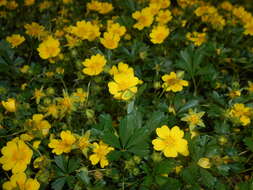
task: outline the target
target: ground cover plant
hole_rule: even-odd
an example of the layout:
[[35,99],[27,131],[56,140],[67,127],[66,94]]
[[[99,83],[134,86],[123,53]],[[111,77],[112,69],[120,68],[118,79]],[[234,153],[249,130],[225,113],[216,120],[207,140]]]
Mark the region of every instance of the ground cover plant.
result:
[[133,190],[253,190],[253,124],[253,6],[252,1],[184,0],[0,0],[0,167],[0,181],[1,189],[8,190],[82,190],[110,190],[114,189]]

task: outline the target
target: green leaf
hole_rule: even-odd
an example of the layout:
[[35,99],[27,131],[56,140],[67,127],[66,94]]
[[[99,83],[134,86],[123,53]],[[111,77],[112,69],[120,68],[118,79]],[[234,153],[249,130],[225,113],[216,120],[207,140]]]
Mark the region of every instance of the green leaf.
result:
[[162,122],[163,124],[166,119],[166,117],[164,113],[162,112],[157,111],[153,113],[150,117],[146,123],[146,124],[145,128],[147,129],[149,134],[153,132],[156,128],[161,127],[162,124]]
[[67,173],[67,163],[65,159],[62,155],[58,156],[55,156],[54,159],[55,162],[58,167],[65,173]]
[[68,164],[68,173],[71,173],[78,169],[80,165],[80,159],[69,159]]
[[173,171],[176,166],[176,162],[174,160],[168,159],[169,160],[164,160],[160,162],[156,165],[154,169],[155,173],[155,175],[164,174],[168,174]]
[[90,183],[90,177],[88,175],[88,170],[86,169],[84,170],[83,170],[77,174],[77,176],[85,185],[89,185]]
[[166,177],[166,183],[160,187],[160,190],[169,190],[167,189],[176,190],[180,190],[182,185],[179,180],[169,177]]
[[149,147],[148,143],[140,143],[138,144],[137,144],[128,149],[128,151],[133,153],[141,157],[144,157],[148,155],[149,153]]
[[199,100],[191,100],[188,102],[176,112],[179,113],[180,113],[185,111],[191,108],[195,107],[199,104]]
[[247,138],[243,138],[245,139],[243,140],[245,145],[247,146],[249,150],[253,152],[253,139],[249,137],[245,137]]
[[62,190],[64,186],[64,185],[66,182],[66,177],[62,177],[57,179],[51,184],[52,189],[57,190]]
[[202,183],[203,185],[207,187],[212,189],[214,188],[217,181],[218,180],[214,177],[213,177],[211,173],[204,169],[200,168],[200,172]]
[[196,183],[196,180],[197,182],[200,176],[199,175],[199,168],[195,165],[190,165],[190,166],[184,169],[183,170],[181,173],[182,179],[186,182],[184,183],[191,184],[192,184],[192,185]]
[[119,160],[122,154],[120,151],[111,151],[107,156],[107,157],[109,160],[110,161],[115,161]]
[[121,148],[120,142],[117,136],[112,132],[108,130],[105,130],[102,136],[103,141],[107,144],[116,148],[120,148],[119,149]]

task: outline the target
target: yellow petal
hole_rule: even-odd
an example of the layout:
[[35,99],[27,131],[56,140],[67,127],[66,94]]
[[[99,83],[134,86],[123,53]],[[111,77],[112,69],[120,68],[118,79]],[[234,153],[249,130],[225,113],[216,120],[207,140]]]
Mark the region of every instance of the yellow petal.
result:
[[169,130],[168,126],[164,125],[160,128],[157,128],[156,131],[157,135],[161,138],[164,139],[170,134],[170,128]]

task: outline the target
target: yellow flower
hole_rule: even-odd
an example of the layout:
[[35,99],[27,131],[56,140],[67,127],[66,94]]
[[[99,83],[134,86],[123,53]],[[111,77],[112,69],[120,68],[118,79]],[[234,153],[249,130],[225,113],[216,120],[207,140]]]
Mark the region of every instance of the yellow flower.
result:
[[173,128],[169,129],[168,126],[164,125],[160,128],[157,128],[156,131],[158,138],[154,139],[152,142],[153,146],[154,144],[154,149],[158,151],[162,151],[165,156],[168,157],[177,157],[179,153],[185,156],[188,156],[189,154],[188,148],[188,144],[187,140],[183,139],[184,133],[178,126],[174,126]]
[[103,4],[102,2],[99,8],[98,11],[100,14],[106,14],[112,11],[113,9],[113,7],[111,3],[103,2]]
[[106,60],[104,56],[100,54],[96,54],[96,55],[91,56],[91,58],[87,59],[82,63],[85,67],[82,71],[83,73],[88,75],[91,76],[99,75],[103,70],[104,67],[106,63]]
[[20,139],[24,141],[30,141],[35,137],[32,135],[27,133],[23,133],[25,134],[20,135]]
[[93,142],[93,151],[94,155],[93,153],[89,158],[89,159],[92,163],[92,165],[96,165],[96,164],[100,163],[101,168],[103,168],[108,165],[109,165],[109,163],[106,157],[107,154],[114,150],[114,148],[112,147],[110,147],[102,142],[101,140],[99,143],[99,144],[95,142],[94,144]]
[[28,121],[30,128],[31,126],[33,131],[37,131],[41,132],[42,135],[47,135],[49,131],[49,130],[51,127],[50,123],[46,120],[42,119],[44,118],[43,114],[33,114],[32,119],[29,119]]
[[35,0],[25,0],[24,4],[26,5],[24,6],[30,6],[34,4],[35,2]]
[[51,5],[52,7],[52,2],[48,1],[44,1],[40,3],[39,6],[40,11],[42,11],[49,8]]
[[73,2],[73,0],[63,0],[64,5],[65,4],[68,4]]
[[10,112],[16,112],[17,108],[16,104],[16,100],[13,98],[8,98],[7,101],[1,101],[2,104],[5,109]]
[[78,144],[78,146],[84,155],[87,157],[87,153],[89,149],[88,149],[90,145],[89,139],[90,133],[90,131],[86,131],[86,132],[83,136],[79,137]]
[[141,30],[145,27],[149,27],[153,22],[153,15],[151,13],[149,8],[145,8],[140,11],[137,11],[132,14],[132,16],[136,21],[137,19],[137,23],[132,27],[139,29],[137,30]]
[[171,72],[168,76],[168,74],[162,76],[162,80],[164,81],[163,88],[166,90],[164,91],[169,91],[178,92],[183,90],[183,86],[188,86],[188,81],[183,80],[179,78],[175,72]]
[[237,104],[234,104],[229,113],[229,115],[233,118],[237,119],[241,122],[243,126],[245,126],[249,124],[250,124],[251,120],[250,119],[252,116],[252,109],[249,107],[244,106],[246,105],[239,103],[235,103]]
[[207,169],[211,167],[211,164],[209,158],[208,158],[202,157],[204,158],[200,158],[197,163],[200,167],[205,168]]
[[153,28],[151,33],[150,34],[151,42],[155,44],[161,44],[168,36],[170,32],[169,28],[168,28],[165,26],[164,26],[160,25],[162,26],[157,26]]
[[248,93],[253,93],[253,82],[248,81],[248,85],[247,90],[250,92]]
[[24,65],[21,69],[20,67],[20,72],[25,73],[27,73],[30,68],[30,66],[28,65]]
[[12,46],[12,48],[14,48],[18,46],[24,42],[25,40],[26,39],[22,36],[18,34],[14,34],[11,36],[6,37],[7,42],[9,42]]
[[58,111],[58,106],[55,104],[50,104],[48,107],[44,108],[45,113],[46,111],[45,117],[47,116],[51,116],[50,115],[54,118],[58,118],[59,110]]
[[21,173],[13,174],[10,179],[10,181],[5,182],[2,187],[3,187],[3,190],[16,190],[14,189],[23,190],[39,190],[40,186],[39,181],[38,183],[37,179],[27,178],[26,174],[22,172]]
[[103,35],[103,38],[100,38],[100,41],[103,46],[108,49],[113,49],[117,48],[120,40],[120,36],[119,34],[115,34],[107,32],[106,31]]
[[17,139],[19,138],[15,138],[8,142],[7,141],[7,145],[1,149],[1,153],[4,155],[0,158],[0,163],[4,165],[2,166],[5,171],[12,170],[12,173],[16,173],[23,172],[26,170],[27,166],[30,162],[33,154],[33,152],[24,142],[24,141]]
[[66,46],[69,46],[67,47],[72,48],[78,45],[80,40],[76,37],[74,37],[70,35],[66,34],[68,35],[65,35],[65,37],[68,43]]
[[124,35],[126,31],[126,30],[125,26],[122,26],[118,23],[109,23],[107,27],[107,29],[108,33],[113,34],[119,35],[120,37]]
[[248,23],[244,25],[245,30],[244,33],[245,35],[249,35],[253,36],[253,17],[251,21],[251,22]]
[[150,0],[150,4],[157,4],[163,9],[168,8],[169,7],[171,3],[170,0]]
[[198,112],[197,114],[196,110],[194,110],[190,109],[188,114],[184,115],[186,116],[184,117],[180,120],[187,122],[189,126],[191,132],[192,131],[193,131],[196,126],[205,127],[205,125],[202,120],[201,117],[206,113],[204,112]]
[[159,24],[164,25],[162,24],[167,24],[168,22],[172,20],[172,16],[170,11],[168,10],[160,10],[156,18],[156,20]]
[[177,174],[181,173],[180,172],[183,168],[183,166],[181,165],[177,166],[175,168],[175,173]]
[[48,59],[54,57],[56,57],[60,52],[60,42],[56,39],[55,39],[51,36],[48,37],[48,38],[41,43],[37,49],[41,58],[44,59]]
[[23,27],[26,29],[26,34],[30,35],[30,36],[38,38],[42,37],[45,33],[44,26],[42,26],[35,22],[30,23],[32,24],[27,24]]
[[43,87],[42,87],[39,89],[36,88],[33,95],[32,99],[36,99],[36,104],[39,104],[41,98],[44,97],[45,97],[45,93],[43,91]]
[[95,25],[88,21],[89,22],[83,21],[79,21],[75,24],[77,25],[73,27],[72,26],[71,33],[83,40],[87,40],[92,41],[96,39],[96,38],[100,36],[99,26]]
[[49,147],[53,149],[52,152],[58,155],[62,154],[63,153],[69,153],[71,151],[72,147],[72,146],[76,141],[76,139],[74,135],[68,130],[66,131],[62,131],[60,135],[61,136],[61,140],[53,139],[51,139],[49,144],[48,145]]
[[58,101],[59,105],[60,115],[63,116],[65,115],[63,114],[69,113],[76,110],[75,102],[76,98],[72,96],[69,96],[67,92],[63,90],[63,98],[57,98],[56,100]]
[[221,3],[220,6],[221,8],[228,11],[232,11],[233,7],[234,6],[230,3],[231,2],[225,1]]
[[38,140],[33,142],[33,147],[34,149],[38,149],[41,142],[41,141]]
[[128,64],[126,64],[122,62],[120,62],[119,64],[118,62],[118,67],[114,66],[110,69],[109,73],[111,74],[109,75],[124,74],[122,73],[127,74],[134,75],[134,71],[133,68],[129,67]]
[[186,35],[186,38],[191,41],[195,43],[194,44],[195,46],[199,46],[203,44],[203,43],[207,41],[206,37],[206,33],[200,33],[196,32],[190,33],[189,31]]
[[113,10],[113,7],[111,3],[104,2],[100,2],[95,0],[90,1],[92,2],[87,3],[87,9],[92,11],[96,11],[100,13],[101,14],[106,14]]
[[77,91],[72,94],[73,97],[77,97],[79,102],[82,103],[86,100],[87,94],[82,88],[78,88],[75,90]]
[[17,8],[18,6],[18,2],[17,4],[15,0],[10,0],[8,1],[7,2],[7,6],[6,4],[7,9],[13,10]]
[[132,74],[128,74],[122,73],[123,74],[118,74],[114,75],[114,81],[112,81],[108,83],[109,91],[114,97],[116,99],[124,100],[128,100],[132,98],[137,91],[137,89],[136,85],[140,84],[139,83],[139,79]]
[[239,90],[230,90],[228,95],[231,99],[241,96],[241,91]]
[[101,2],[94,0],[90,1],[92,2],[87,3],[87,9],[93,11],[98,11],[99,10],[101,6]]
[[3,6],[7,5],[7,0],[0,0],[0,7]]

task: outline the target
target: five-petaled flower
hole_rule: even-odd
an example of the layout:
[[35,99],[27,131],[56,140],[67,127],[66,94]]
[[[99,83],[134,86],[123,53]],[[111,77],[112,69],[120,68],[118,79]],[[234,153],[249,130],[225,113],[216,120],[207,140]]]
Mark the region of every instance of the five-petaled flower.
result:
[[168,126],[164,125],[160,128],[157,128],[156,131],[158,137],[152,141],[153,146],[154,144],[154,149],[158,151],[162,151],[166,157],[177,157],[179,153],[185,156],[188,156],[189,154],[188,148],[188,144],[187,140],[183,139],[184,133],[178,126],[174,126],[173,128],[169,129]]

